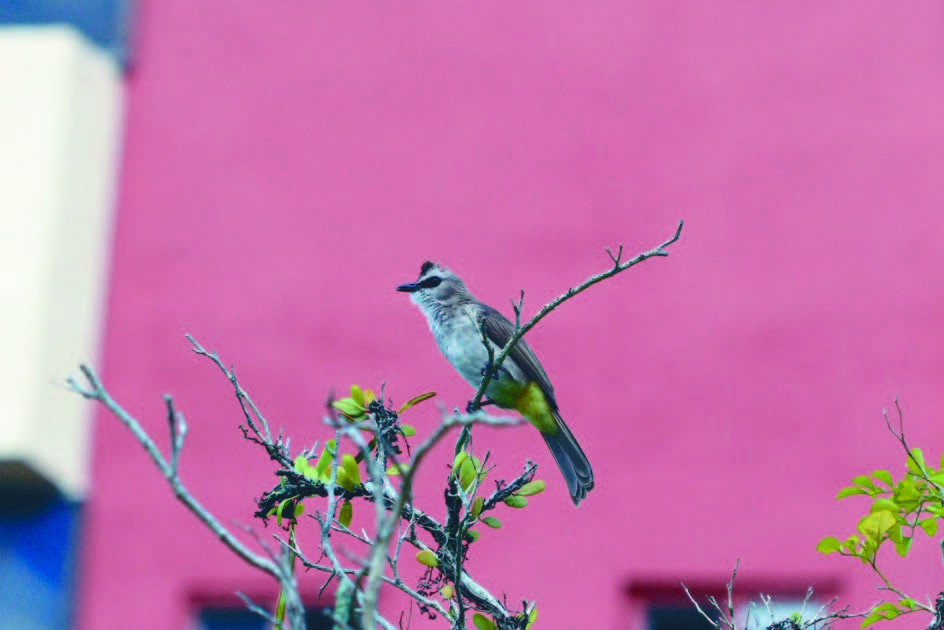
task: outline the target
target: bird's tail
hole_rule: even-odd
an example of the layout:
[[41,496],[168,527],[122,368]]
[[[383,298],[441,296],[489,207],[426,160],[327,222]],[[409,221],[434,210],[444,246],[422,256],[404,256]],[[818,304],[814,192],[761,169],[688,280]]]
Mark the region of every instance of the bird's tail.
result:
[[556,410],[553,413],[558,431],[554,435],[542,434],[566,482],[574,505],[578,505],[594,487],[593,473],[588,459],[568,427]]

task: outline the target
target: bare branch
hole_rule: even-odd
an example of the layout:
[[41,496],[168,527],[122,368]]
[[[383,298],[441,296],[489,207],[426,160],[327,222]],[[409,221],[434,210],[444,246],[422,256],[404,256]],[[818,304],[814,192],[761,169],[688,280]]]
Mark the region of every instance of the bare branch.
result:
[[179,455],[183,447],[184,441],[188,428],[183,415],[175,410],[174,406],[173,399],[170,395],[164,395],[164,401],[167,408],[169,429],[170,433],[171,459],[171,470],[176,474],[178,470]]
[[251,565],[277,578],[279,577],[278,567],[268,559],[252,552],[247,548],[205,508],[197,501],[181,481],[175,468],[167,462],[156,445],[137,420],[111,397],[92,368],[84,364],[79,367],[88,382],[88,387],[81,386],[71,376],[67,381],[67,387],[86,398],[99,402],[126,427],[143,447],[167,480],[177,498],[219,539],[238,556]]
[[681,585],[685,593],[696,609],[707,621],[710,624],[714,627],[720,629],[720,625],[712,619],[712,617],[703,610],[698,603],[687,587],[683,582]]
[[273,624],[274,627],[278,627],[280,624],[276,618],[267,611],[252,601],[248,596],[241,592],[237,591],[236,594],[243,602],[246,607],[252,612],[264,619],[269,623]]
[[233,385],[238,402],[243,412],[249,427],[261,440],[264,436],[265,441],[272,443],[272,438],[268,423],[250,396],[239,384],[234,371],[223,364],[216,352],[208,352],[191,334],[185,334],[186,339],[191,343],[192,349],[195,353],[210,359]]
[[618,274],[651,258],[669,256],[668,248],[680,239],[684,222],[680,221],[673,236],[659,245],[623,263],[619,263],[622,253],[621,245],[617,256],[608,250],[609,258],[615,263],[613,267],[588,279],[579,285],[570,289],[544,306],[541,310],[524,325],[520,325],[520,314],[516,314],[517,323],[515,331],[500,352],[493,357],[490,345],[483,335],[489,354],[489,362],[481,384],[469,404],[468,409],[474,410],[479,408],[492,376],[500,369],[503,362],[519,340],[549,313],[565,302],[594,285]]
[[[515,616],[492,594],[469,576],[462,566],[464,550],[461,534],[447,533],[447,528],[412,504],[412,490],[418,469],[429,452],[456,426],[466,431],[473,425],[515,426],[523,422],[518,418],[493,417],[481,412],[445,415],[440,425],[414,451],[404,471],[399,491],[392,486],[385,472],[385,462],[389,459],[396,463],[395,453],[387,453],[388,445],[378,434],[369,446],[360,432],[363,423],[344,424],[335,419],[336,439],[328,483],[311,480],[295,468],[295,462],[290,458],[289,443],[280,433],[274,440],[267,421],[237,380],[234,371],[188,335],[195,352],[210,359],[230,381],[245,418],[244,437],[264,447],[280,467],[276,472],[284,481],[259,501],[258,517],[266,518],[274,507],[320,494],[328,499],[323,513],[313,515],[320,524],[320,550],[328,562],[324,564],[308,561],[292,538],[287,542],[276,536],[283,553],[277,554],[250,530],[246,530],[265,551],[265,556],[252,552],[198,502],[178,478],[178,464],[188,426],[169,395],[164,397],[170,437],[170,455],[166,458],[138,421],[113,400],[91,367],[81,366],[87,385],[70,378],[67,383],[70,390],[100,403],[122,422],[142,445],[167,480],[178,499],[237,556],[274,577],[281,584],[281,604],[292,627],[302,627],[304,611],[294,572],[294,558],[299,558],[303,565],[337,577],[361,610],[364,628],[392,628],[396,627],[378,614],[376,605],[380,584],[387,583],[407,594],[427,611],[454,618],[455,611],[402,581],[397,565],[404,541],[417,549],[432,549],[416,536],[416,527],[431,535],[443,557],[442,573],[455,582],[459,606],[467,605],[503,620]],[[377,508],[377,536],[357,535],[337,521],[338,502],[356,497],[374,502]],[[338,485],[341,437],[354,442],[366,462],[369,479],[350,490]],[[371,554],[360,566],[346,567],[338,556],[330,537],[335,530],[370,546]],[[533,478],[535,467],[530,462],[524,473],[507,484],[502,484],[484,504],[489,510]],[[459,493],[464,505],[462,528],[475,523],[468,508],[473,494]],[[270,621],[277,619],[248,600],[247,605]],[[393,557],[387,551],[396,532],[398,537]],[[305,457],[314,453],[313,448],[300,452]],[[388,565],[393,569],[393,577],[384,574]],[[292,512],[290,530],[294,531],[294,516]]]

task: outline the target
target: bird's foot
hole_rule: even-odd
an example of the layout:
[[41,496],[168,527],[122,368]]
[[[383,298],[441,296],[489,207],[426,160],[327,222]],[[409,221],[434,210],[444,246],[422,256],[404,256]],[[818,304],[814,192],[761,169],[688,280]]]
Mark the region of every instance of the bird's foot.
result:
[[466,406],[466,413],[471,414],[485,406],[497,404],[494,401],[486,399],[475,405],[471,399]]
[[487,362],[480,371],[481,375],[484,377],[489,374],[490,379],[495,381],[500,380],[501,373],[504,373],[509,376],[509,372],[503,367],[496,369],[493,366],[490,371],[490,364],[491,363]]

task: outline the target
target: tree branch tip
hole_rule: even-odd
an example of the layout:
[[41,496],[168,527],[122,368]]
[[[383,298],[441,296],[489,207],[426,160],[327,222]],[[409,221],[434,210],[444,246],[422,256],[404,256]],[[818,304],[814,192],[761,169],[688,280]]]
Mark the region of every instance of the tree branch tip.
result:
[[683,229],[684,224],[684,220],[680,220],[675,233],[672,238],[664,243],[660,246],[660,250],[673,244],[679,240]]
[[185,333],[185,337],[191,345],[191,350],[198,354],[205,354],[206,352],[202,345],[197,341],[193,335],[189,333]]

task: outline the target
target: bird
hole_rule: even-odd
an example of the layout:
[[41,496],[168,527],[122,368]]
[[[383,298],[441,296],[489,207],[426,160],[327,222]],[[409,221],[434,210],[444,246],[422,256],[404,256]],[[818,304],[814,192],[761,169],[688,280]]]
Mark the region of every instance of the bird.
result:
[[[496,309],[476,299],[457,275],[449,269],[437,263],[426,261],[421,265],[419,277],[415,282],[399,285],[395,290],[407,293],[425,316],[439,350],[460,375],[476,390],[480,387],[489,364],[489,356],[483,341],[487,339],[496,356],[515,332],[515,326]],[[594,487],[594,478],[590,462],[560,414],[551,382],[531,347],[522,338],[513,347],[497,372],[493,372],[485,396],[489,402],[503,408],[516,410],[541,433],[565,481],[573,503],[577,507]]]

